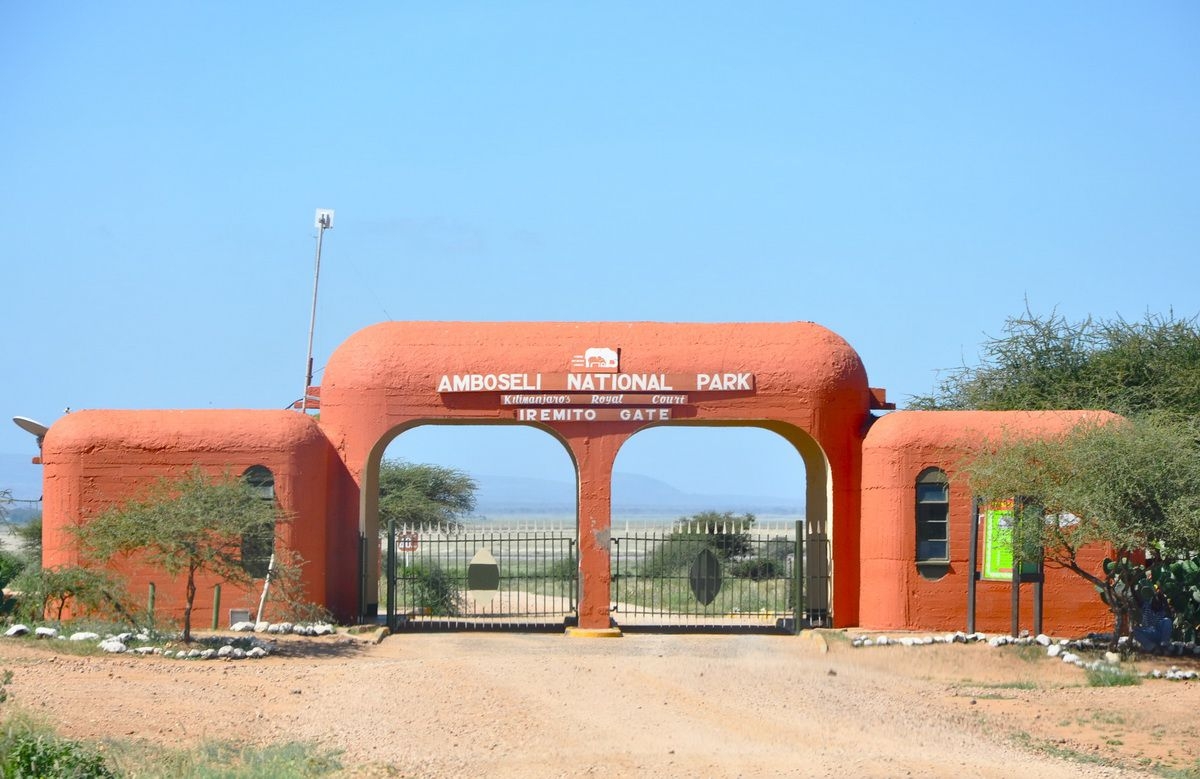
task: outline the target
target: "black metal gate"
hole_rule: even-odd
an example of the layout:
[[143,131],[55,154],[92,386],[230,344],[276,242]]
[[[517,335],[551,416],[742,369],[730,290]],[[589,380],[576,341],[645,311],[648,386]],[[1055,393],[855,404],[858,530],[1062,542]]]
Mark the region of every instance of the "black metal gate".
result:
[[388,626],[393,630],[560,629],[577,617],[578,568],[575,528],[539,528],[534,525],[500,526],[490,522],[448,528],[395,526],[386,538],[384,593]]
[[[828,618],[828,542],[806,538],[802,521],[771,529],[737,517],[721,522],[676,522],[671,528],[614,531],[610,538],[612,566],[612,611],[615,622],[622,628],[795,631],[802,627],[825,624]],[[806,576],[806,558],[812,562]]]

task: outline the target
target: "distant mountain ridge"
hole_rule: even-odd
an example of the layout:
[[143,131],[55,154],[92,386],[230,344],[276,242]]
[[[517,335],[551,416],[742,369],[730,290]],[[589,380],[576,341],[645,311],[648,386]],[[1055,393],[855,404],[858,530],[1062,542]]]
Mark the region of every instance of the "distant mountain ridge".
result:
[[[804,515],[804,501],[796,498],[745,494],[703,494],[686,492],[660,480],[636,474],[615,473],[613,479],[613,512],[623,514],[677,514],[681,516],[708,510],[740,513]],[[576,507],[576,487],[572,483],[541,478],[475,474],[477,505],[475,515],[498,516],[526,513],[565,514],[574,512]]]

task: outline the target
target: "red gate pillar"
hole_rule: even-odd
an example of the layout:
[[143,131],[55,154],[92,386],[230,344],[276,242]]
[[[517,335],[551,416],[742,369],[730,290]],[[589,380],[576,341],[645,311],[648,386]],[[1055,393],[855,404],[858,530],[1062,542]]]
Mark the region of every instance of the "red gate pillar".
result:
[[578,627],[567,632],[571,635],[604,636],[620,636],[620,630],[612,626],[610,615],[611,597],[610,537],[611,519],[611,488],[613,464],[620,446],[629,437],[629,433],[594,434],[581,427],[570,432],[561,429],[574,456],[578,475],[578,529],[580,592],[578,611]]

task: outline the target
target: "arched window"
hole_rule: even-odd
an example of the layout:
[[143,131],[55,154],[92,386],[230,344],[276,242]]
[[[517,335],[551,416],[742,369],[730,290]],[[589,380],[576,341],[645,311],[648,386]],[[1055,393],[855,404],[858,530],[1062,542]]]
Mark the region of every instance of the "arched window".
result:
[[938,573],[932,569],[948,566],[949,560],[949,485],[945,472],[937,468],[928,468],[921,472],[916,481],[916,564],[929,566],[936,579],[945,572]]
[[[275,534],[275,523],[271,521],[243,534],[241,554],[242,567],[253,578],[262,578],[267,575],[271,556],[274,550]],[[260,498],[266,501],[275,501],[274,476],[269,469],[260,465],[255,465],[246,470],[242,476],[245,481]]]

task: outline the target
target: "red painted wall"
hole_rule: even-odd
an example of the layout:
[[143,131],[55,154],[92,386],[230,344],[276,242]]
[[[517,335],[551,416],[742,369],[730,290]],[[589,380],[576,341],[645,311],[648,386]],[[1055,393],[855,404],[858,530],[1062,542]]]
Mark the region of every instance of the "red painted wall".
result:
[[[1007,435],[1045,436],[1062,434],[1084,419],[1118,419],[1103,412],[1057,411],[1051,412],[905,411],[888,414],[874,423],[863,445],[861,609],[861,626],[879,629],[963,630],[966,626],[966,615],[970,526],[974,498],[956,468],[964,454],[983,441]],[[916,564],[916,479],[928,466],[945,470],[950,482],[950,572],[935,582],[920,576]],[[1047,566],[1044,593],[1044,631],[1062,636],[1111,629],[1111,618],[1091,585],[1073,573]],[[977,631],[1008,632],[1011,623],[1010,586],[1007,582],[979,581],[977,589]],[[1032,626],[1032,586],[1023,585],[1020,609],[1022,629]],[[1105,549],[1088,549],[1085,558],[1099,568]]]
[[[307,597],[318,602],[336,602],[337,587],[328,573],[341,570],[330,561],[329,492],[327,488],[334,452],[313,419],[289,411],[256,411],[175,410],[169,411],[79,411],[60,418],[45,436],[42,455],[44,466],[44,566],[74,565],[79,559],[70,527],[137,496],[160,477],[177,478],[196,465],[215,476],[227,472],[240,476],[250,466],[263,465],[274,473],[277,500],[292,519],[276,528],[277,548],[292,548],[309,563],[302,568]],[[131,595],[143,600],[151,581],[156,585],[156,614],[178,618],[183,612],[183,582],[129,560],[117,559],[110,564],[128,575]],[[227,624],[227,607],[257,609],[260,589],[245,590],[223,585],[221,624]],[[199,581],[194,619],[199,626],[210,622],[214,579]]]
[[[160,476],[177,477],[196,464],[214,474],[263,464],[275,474],[277,499],[293,518],[276,537],[308,560],[303,576],[310,597],[329,606],[344,622],[359,617],[359,533],[369,539],[367,571],[377,571],[377,467],[388,443],[403,430],[425,423],[516,423],[513,408],[500,405],[499,393],[438,393],[439,377],[458,373],[567,373],[573,356],[590,347],[620,348],[622,373],[754,373],[756,389],[737,393],[693,392],[665,424],[761,426],[791,441],[806,462],[809,533],[832,538],[832,609],[835,625],[895,629],[959,629],[965,627],[969,494],[954,466],[977,442],[1005,431],[1054,436],[1090,414],[1083,412],[895,412],[873,422],[866,371],[854,350],[841,337],[813,323],[543,323],[387,322],[356,332],[332,354],[324,373],[320,421],[291,411],[84,411],[67,415],[52,425],[43,445],[45,565],[69,564],[76,560],[70,526],[132,497]],[[611,471],[621,445],[647,422],[554,422],[534,424],[563,444],[577,470],[581,577],[580,626],[607,627],[610,621],[608,534],[611,521]],[[941,467],[950,476],[951,562],[948,575],[934,582],[920,577],[915,566],[915,479],[927,466]],[[1050,570],[1046,576],[1046,630],[1073,634],[1107,627],[1107,613],[1088,585],[1072,575]],[[160,613],[178,615],[182,609],[182,585],[131,561],[113,561],[132,575],[132,591],[139,596],[155,581]],[[1009,588],[1004,583],[980,582],[977,628],[999,632],[1009,627]],[[222,607],[256,608],[258,592],[225,589]],[[211,583],[201,583],[196,624],[211,620]],[[1031,611],[1027,596],[1021,607],[1027,623]]]

